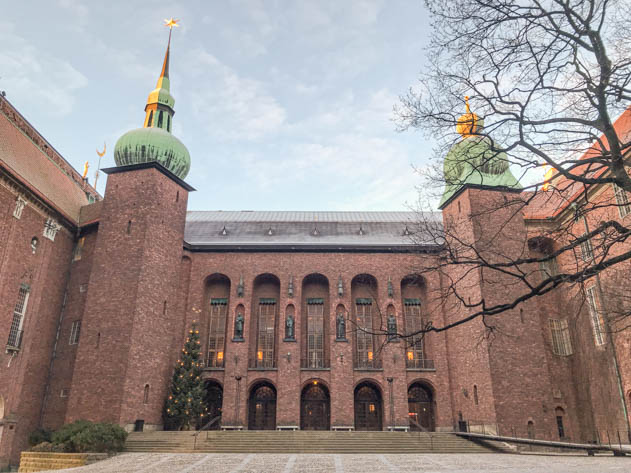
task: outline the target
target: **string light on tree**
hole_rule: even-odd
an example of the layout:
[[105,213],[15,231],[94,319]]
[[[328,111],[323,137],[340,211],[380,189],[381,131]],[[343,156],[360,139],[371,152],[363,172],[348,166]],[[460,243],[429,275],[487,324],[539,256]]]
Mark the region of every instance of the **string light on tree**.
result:
[[204,401],[205,392],[201,375],[203,364],[201,360],[201,353],[199,341],[199,331],[194,320],[182,350],[183,355],[177,360],[169,394],[165,401],[165,425],[168,429],[177,430],[188,430],[197,426],[208,411]]

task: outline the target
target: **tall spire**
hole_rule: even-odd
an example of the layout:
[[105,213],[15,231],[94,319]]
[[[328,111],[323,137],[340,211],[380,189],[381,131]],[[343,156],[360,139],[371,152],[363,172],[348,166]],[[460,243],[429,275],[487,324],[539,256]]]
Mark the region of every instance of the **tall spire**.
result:
[[169,37],[161,71],[155,89],[151,91],[146,102],[144,126],[126,133],[120,137],[115,146],[114,157],[117,166],[126,166],[143,163],[154,162],[158,163],[181,179],[186,176],[190,168],[190,155],[184,144],[172,134],[172,122],[174,114],[174,100],[169,91],[170,86],[169,73],[170,47],[173,26],[177,26],[177,21],[172,18],[165,21],[165,26],[169,27]]
[[174,114],[174,99],[170,93],[169,65],[170,59],[170,45],[173,26],[178,27],[178,20],[172,19],[165,20],[165,26],[169,27],[169,37],[161,72],[157,82],[156,87],[149,95],[145,109],[146,114],[145,118],[144,127],[149,128],[156,127],[164,129],[169,133],[171,130],[171,121]]

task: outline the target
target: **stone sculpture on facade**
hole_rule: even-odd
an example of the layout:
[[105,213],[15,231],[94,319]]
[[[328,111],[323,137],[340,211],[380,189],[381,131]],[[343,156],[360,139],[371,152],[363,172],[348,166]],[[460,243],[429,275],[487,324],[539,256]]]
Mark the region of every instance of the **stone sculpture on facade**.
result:
[[285,326],[285,340],[295,340],[295,336],[294,327],[295,324],[293,316],[289,314],[286,319]]
[[243,313],[239,312],[236,317],[235,319],[234,332],[234,336],[233,340],[236,341],[243,341],[244,319]]
[[388,341],[394,340],[396,338],[397,330],[397,326],[396,319],[394,315],[395,314],[390,314],[387,319],[387,325]]
[[340,312],[337,316],[336,321],[336,339],[339,340],[346,340],[346,331],[345,327],[346,323],[345,321],[344,314]]

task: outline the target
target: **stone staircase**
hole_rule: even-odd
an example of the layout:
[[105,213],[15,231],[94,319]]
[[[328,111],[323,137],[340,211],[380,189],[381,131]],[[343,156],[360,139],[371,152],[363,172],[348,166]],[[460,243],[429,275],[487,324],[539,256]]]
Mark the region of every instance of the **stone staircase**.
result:
[[154,432],[131,433],[126,442],[126,452],[166,452],[181,453],[200,452],[223,453],[351,453],[356,454],[367,453],[485,453],[493,451],[488,448],[450,433],[396,432],[292,431],[219,431],[201,432],[195,442],[194,432],[179,432],[158,431]]

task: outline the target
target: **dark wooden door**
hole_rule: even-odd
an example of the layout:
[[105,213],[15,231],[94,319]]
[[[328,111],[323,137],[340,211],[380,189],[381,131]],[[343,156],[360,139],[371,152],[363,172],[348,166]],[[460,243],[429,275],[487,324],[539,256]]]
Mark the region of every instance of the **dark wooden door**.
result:
[[355,397],[355,430],[372,431],[378,431],[382,430],[382,413],[381,398],[377,390],[371,386],[362,386],[356,390]]
[[424,387],[419,385],[413,385],[408,392],[408,399],[410,422],[410,429],[416,431],[434,431],[434,426],[433,401],[430,391]]
[[330,403],[328,394],[325,389],[318,385],[309,385],[303,392],[301,400],[301,430],[329,430],[330,426]]
[[[221,415],[223,394],[222,388],[218,385],[214,384],[209,384],[206,388],[207,395],[206,396],[206,403],[208,410],[208,412],[203,423],[204,424],[212,420]],[[221,424],[220,421],[216,421],[210,428],[210,430],[218,430]]]
[[276,392],[272,387],[264,385],[254,389],[250,397],[249,404],[248,430],[275,430],[276,426]]

